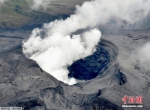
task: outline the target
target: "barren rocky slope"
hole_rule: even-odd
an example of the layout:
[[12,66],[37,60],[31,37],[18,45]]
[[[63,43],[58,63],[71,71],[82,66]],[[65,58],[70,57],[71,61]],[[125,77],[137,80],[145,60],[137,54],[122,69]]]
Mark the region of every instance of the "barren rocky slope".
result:
[[[105,102],[107,104],[103,104],[103,107],[108,108],[121,109],[116,105],[102,98],[98,99],[96,98],[106,91],[106,89],[115,85],[119,86],[126,83],[126,78],[119,70],[118,63],[116,58],[118,54],[117,47],[112,43],[106,40],[102,40],[97,47],[97,51],[91,56],[85,58],[85,65],[88,64],[88,68],[91,68],[90,72],[95,72],[96,76],[88,80],[79,80],[78,84],[71,86],[69,86],[63,83],[58,81],[50,75],[42,70],[40,68],[35,62],[26,58],[22,53],[21,45],[17,44],[12,46],[11,43],[1,49],[0,60],[0,69],[1,73],[0,80],[1,78],[0,87],[0,106],[20,106],[24,107],[24,110],[50,110],[54,109],[61,110],[65,110],[69,109],[76,110],[83,110],[87,108],[95,110],[93,107],[97,107],[94,103],[101,103],[101,104]],[[83,64],[78,61],[79,65],[76,65],[80,68]],[[15,38],[9,38],[9,40],[7,38],[7,42],[14,39]],[[105,60],[105,66],[101,66]],[[94,60],[94,58],[98,58],[100,60]],[[99,52],[103,52],[103,54],[99,54]],[[0,40],[5,40],[5,37]],[[88,69],[85,66],[84,69]],[[77,75],[79,73],[75,71]],[[94,69],[92,69],[94,65]]]

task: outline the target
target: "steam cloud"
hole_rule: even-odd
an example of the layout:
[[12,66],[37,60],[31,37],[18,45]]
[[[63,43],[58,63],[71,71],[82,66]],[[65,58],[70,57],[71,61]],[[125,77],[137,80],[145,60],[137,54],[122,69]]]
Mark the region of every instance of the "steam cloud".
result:
[[[90,1],[85,2],[82,6],[76,6],[76,10],[74,15],[72,15],[66,19],[64,20],[56,20],[48,24],[44,24],[43,28],[39,29],[38,28],[34,29],[28,41],[24,42],[23,43],[23,53],[29,58],[34,60],[38,63],[41,68],[59,80],[70,85],[75,84],[77,81],[73,78],[68,78],[68,73],[67,66],[71,65],[74,61],[84,58],[90,55],[95,51],[95,47],[100,40],[101,36],[101,32],[97,29],[98,26],[103,25],[107,23],[112,19],[117,21],[118,19],[130,23],[134,23],[140,20],[148,15],[150,7],[149,8],[150,3],[150,0],[124,0],[126,1],[118,0],[95,0],[93,1],[88,2]],[[81,29],[86,29],[84,30],[91,29],[88,31],[82,32],[81,34],[73,35],[71,35]]]
[[31,4],[31,8],[34,10],[37,10],[41,8],[42,8],[46,9],[49,4],[50,4],[51,0],[26,0],[27,2],[31,2],[32,6]]
[[0,5],[1,5],[8,0],[0,0]]
[[8,0],[0,0],[0,3],[3,3]]
[[[51,2],[51,0],[26,0],[27,2],[31,4],[31,9],[36,10],[37,10],[41,8],[42,8],[46,9],[47,7]],[[1,6],[4,2],[9,1],[11,0],[0,0],[0,4]]]
[[145,74],[150,77],[150,73],[149,75],[150,71],[150,67],[149,69],[150,61],[150,43],[147,43],[142,46],[143,47],[138,48],[137,52],[134,52],[136,53],[132,55],[132,59],[133,57],[135,59],[134,63],[135,63],[137,68],[139,68],[142,73]]

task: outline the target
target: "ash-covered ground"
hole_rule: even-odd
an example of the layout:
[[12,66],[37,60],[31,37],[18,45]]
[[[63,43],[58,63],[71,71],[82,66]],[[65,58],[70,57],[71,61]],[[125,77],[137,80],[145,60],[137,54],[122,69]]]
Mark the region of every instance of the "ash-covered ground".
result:
[[[120,86],[127,82],[125,75],[120,72],[119,66],[117,61],[118,51],[117,47],[111,42],[106,40],[102,40],[97,46],[97,51],[93,55],[86,58],[84,64],[81,63],[80,60],[78,61],[79,65],[78,68],[82,68],[90,71],[88,75],[88,71],[86,77],[82,77],[81,74],[82,80],[79,78],[76,79],[80,79],[79,83],[72,86],[60,82],[47,73],[46,73],[33,61],[28,59],[22,54],[21,45],[17,44],[12,46],[11,43],[6,47],[2,49],[1,54],[1,74],[2,72],[1,79],[1,101],[0,106],[19,106],[24,107],[25,110],[35,109],[36,110],[50,110],[54,109],[63,110],[71,109],[77,110],[88,109],[86,108],[93,109],[98,106],[94,103],[101,103],[104,107],[100,106],[97,108],[106,108],[121,109],[120,107],[104,98],[97,98],[100,96],[106,91],[107,87],[111,87],[115,85]],[[17,38],[3,38],[1,41],[3,42],[7,39],[7,41],[11,40],[12,41]],[[96,76],[92,77],[91,76],[91,72],[96,72]],[[74,73],[80,75],[80,72],[78,73],[75,69]],[[82,67],[82,65],[88,65],[88,70],[86,66]],[[87,81],[87,77],[90,77]],[[97,59],[99,60],[94,60],[94,58]],[[79,70],[84,71],[80,69]],[[70,71],[71,72],[74,70]]]
[[[109,23],[99,27],[102,33],[102,37],[99,42],[96,46],[96,50],[93,54],[82,59],[76,61],[72,64],[67,67],[69,71],[68,78],[76,78],[77,83],[73,85],[68,85],[63,82],[59,81],[48,73],[43,70],[36,62],[30,59],[26,58],[22,51],[22,42],[27,40],[31,33],[32,29],[38,26],[38,22],[40,25],[45,21],[41,21],[31,24],[29,23],[21,27],[10,29],[5,28],[0,28],[0,107],[13,107],[11,106],[23,107],[23,110],[136,110],[150,110],[150,71],[149,66],[145,60],[148,55],[146,54],[149,48],[143,49],[148,42],[149,45],[150,37],[149,18],[145,23],[137,24],[134,26],[129,26],[123,27]],[[143,108],[122,108],[123,103],[122,99],[125,95],[130,96],[143,96]],[[57,7],[62,7],[57,4],[53,4]],[[69,10],[69,14],[72,13],[73,10]],[[68,5],[70,9],[74,6]],[[63,6],[63,7],[66,11],[68,9]],[[56,9],[52,7],[53,11]],[[50,21],[46,18],[45,18],[48,22]],[[60,17],[64,18],[61,14]],[[59,9],[55,10],[59,12]],[[66,1],[68,4],[68,0]],[[59,18],[58,14],[57,18]],[[65,17],[66,19],[66,12]]]
[[[122,98],[126,95],[142,95],[144,103],[143,102],[144,107],[142,110],[149,110],[149,96],[150,92],[149,87],[149,76],[141,72],[132,62],[131,57],[134,53],[136,49],[143,45],[144,43],[149,42],[149,32],[150,32],[149,28],[144,28],[142,29],[136,29],[132,30],[122,29],[114,34],[113,32],[105,33],[102,40],[97,46],[97,51],[93,55],[88,57],[83,60],[80,60],[72,64],[70,68],[70,77],[74,77],[78,79],[78,83],[72,86],[63,83],[57,80],[49,74],[43,71],[35,62],[31,60],[26,58],[22,53],[21,43],[24,37],[16,36],[20,33],[3,37],[2,35],[0,38],[1,49],[0,52],[0,69],[1,73],[0,80],[0,90],[1,88],[0,97],[0,106],[22,106],[26,110],[55,110],[53,109],[62,110],[94,110],[103,109],[122,110],[121,106],[123,105]],[[83,76],[84,71],[86,71],[86,77]],[[132,110],[135,108],[127,108],[127,110]],[[79,69],[73,70],[74,66]],[[91,76],[91,72],[96,74],[93,75],[95,76]]]

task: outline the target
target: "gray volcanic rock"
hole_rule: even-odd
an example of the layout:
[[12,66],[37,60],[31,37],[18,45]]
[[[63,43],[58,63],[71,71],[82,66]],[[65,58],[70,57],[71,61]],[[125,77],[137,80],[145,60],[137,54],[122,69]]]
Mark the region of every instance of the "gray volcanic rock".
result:
[[[141,28],[131,29],[118,29],[118,31],[117,32],[105,33],[105,36],[103,33],[103,38],[112,42],[118,47],[119,54],[117,58],[119,63],[119,67],[121,68],[121,72],[126,75],[127,82],[125,85],[121,86],[114,86],[110,88],[107,89],[101,96],[101,97],[105,98],[114,103],[120,106],[123,104],[122,99],[125,96],[123,95],[132,96],[140,96],[140,94],[143,98],[143,108],[136,108],[138,110],[149,110],[150,106],[150,86],[149,88],[150,77],[149,72],[147,73],[141,70],[143,69],[139,68],[136,62],[137,61],[136,57],[137,55],[137,51],[140,51],[141,47],[143,47],[143,45],[150,42],[150,29],[146,27],[139,27]],[[126,110],[135,110],[135,108],[124,108]],[[143,58],[141,55],[139,58]]]
[[103,98],[99,98],[95,100],[90,104],[86,106],[88,107],[84,107],[87,109],[85,110],[123,110],[123,108],[119,107],[115,104]]
[[[12,48],[12,50],[7,51],[7,48],[5,53],[1,54],[0,59],[0,69],[1,73],[0,80],[0,106],[20,106],[24,108],[24,110],[70,110],[68,109],[75,110],[82,110],[86,109],[87,105],[92,104],[94,100],[107,90],[105,89],[117,85],[126,83],[125,77],[121,72],[120,74],[118,63],[116,58],[118,54],[117,47],[112,43],[106,40],[102,40],[97,47],[102,50],[106,52],[103,54],[99,54],[97,53],[93,54],[92,59],[86,57],[85,61],[88,60],[94,64],[96,61],[96,67],[100,67],[100,70],[96,70],[94,65],[89,65],[94,67],[87,67],[89,68],[93,68],[94,71],[98,72],[97,76],[89,80],[78,80],[77,84],[70,86],[61,82],[57,80],[49,74],[43,71],[35,62],[31,60],[26,58],[22,53],[20,46],[16,49]],[[108,60],[104,67],[101,66],[101,62],[97,62],[96,60],[98,57],[102,60]],[[107,108],[107,105],[103,105]],[[113,106],[112,104],[108,107]],[[103,103],[102,101],[98,103]],[[107,57],[104,57],[105,54]],[[86,69],[86,66],[83,67]],[[95,56],[95,61],[94,59]]]

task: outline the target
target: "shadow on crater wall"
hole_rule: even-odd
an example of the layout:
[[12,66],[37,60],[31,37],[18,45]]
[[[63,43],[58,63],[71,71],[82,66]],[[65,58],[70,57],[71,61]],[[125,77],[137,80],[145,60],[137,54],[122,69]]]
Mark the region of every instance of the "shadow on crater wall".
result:
[[101,44],[101,42],[99,42],[96,48],[96,50],[93,55],[87,57],[74,62],[71,66],[68,67],[68,69],[70,73],[69,72],[69,77],[73,77],[79,80],[89,80],[94,78],[100,74],[102,69],[105,67],[109,64],[111,60],[110,56],[116,57],[115,52],[117,53],[117,49],[113,50],[115,51],[111,56],[111,52],[110,54],[106,49],[107,45],[103,45],[105,44],[103,42],[107,42],[104,40],[103,39]]

